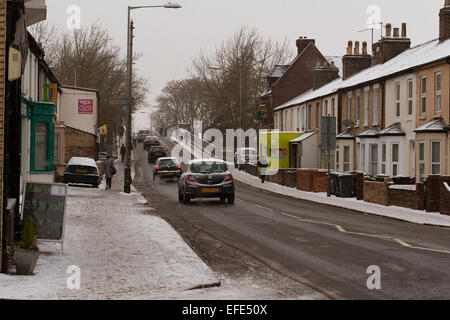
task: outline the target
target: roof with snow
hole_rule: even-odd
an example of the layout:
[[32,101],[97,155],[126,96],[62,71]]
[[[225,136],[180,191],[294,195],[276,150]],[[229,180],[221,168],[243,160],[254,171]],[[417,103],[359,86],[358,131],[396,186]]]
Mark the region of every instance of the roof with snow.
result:
[[445,132],[449,129],[445,122],[442,118],[436,118],[426,123],[413,131],[417,133],[436,132]]
[[331,94],[337,91],[342,83],[342,79],[336,79],[328,84],[321,87],[315,90],[311,90],[295,98],[276,108],[275,107],[275,111],[287,108],[295,105],[299,105],[308,101],[327,95]]
[[272,71],[268,75],[268,77],[273,78],[279,78],[283,76],[283,75],[289,67],[291,65],[275,65],[275,66]]
[[400,123],[395,123],[390,126],[380,131],[379,134],[381,136],[405,136],[406,134],[402,127]]
[[358,135],[359,138],[375,138],[379,137],[379,133],[380,133],[379,129],[375,128],[372,128]]
[[441,43],[437,40],[433,40],[409,49],[392,59],[383,64],[378,64],[362,71],[345,80],[338,79],[316,90],[307,92],[276,108],[278,110],[301,104],[311,100],[332,94],[340,89],[344,89],[375,81],[382,78],[391,76],[450,57],[450,39]]
[[290,143],[298,143],[308,139],[318,133],[316,132],[318,131],[313,131],[315,132],[311,132],[303,134],[301,136],[294,139],[289,142]]
[[346,130],[340,134],[335,137],[338,139],[354,139],[355,137],[353,131],[353,129],[348,129]]

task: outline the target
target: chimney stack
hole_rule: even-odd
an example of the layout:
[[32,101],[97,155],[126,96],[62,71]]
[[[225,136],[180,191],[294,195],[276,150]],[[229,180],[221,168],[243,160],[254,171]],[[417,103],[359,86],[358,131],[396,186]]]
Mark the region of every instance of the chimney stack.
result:
[[440,16],[440,27],[439,38],[440,42],[446,41],[446,40],[450,38],[450,0],[445,0],[444,6],[440,11],[439,18]]
[[352,48],[353,42],[349,40],[347,50],[347,54],[342,58],[343,64],[343,72],[342,72],[344,80],[361,71],[368,68],[372,65],[372,57],[367,52],[367,42],[362,42],[362,55],[360,52],[360,41],[355,41],[354,51]]
[[392,26],[390,23],[386,25],[386,37],[381,38],[378,42],[373,45],[374,59],[376,64],[382,64],[388,61],[407,50],[411,48],[411,40],[407,36],[407,28],[406,23],[402,23],[401,32],[401,38],[400,35],[400,28],[394,28],[393,30],[394,32],[392,37]]
[[314,69],[314,73],[313,88],[315,90],[339,78],[339,70],[334,64],[334,62],[331,62],[331,64],[327,64],[321,65],[319,62],[317,65]]
[[296,45],[298,50],[298,55],[300,55],[308,46],[311,43],[315,44],[315,40],[313,39],[309,39],[306,37],[301,37],[296,41]]

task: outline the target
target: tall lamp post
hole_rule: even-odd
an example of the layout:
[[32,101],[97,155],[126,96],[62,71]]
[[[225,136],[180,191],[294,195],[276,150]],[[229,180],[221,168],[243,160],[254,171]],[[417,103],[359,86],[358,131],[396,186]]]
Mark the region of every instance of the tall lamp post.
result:
[[133,34],[134,28],[133,23],[131,20],[131,11],[133,10],[151,8],[156,8],[177,9],[181,8],[181,5],[174,3],[168,3],[163,5],[143,6],[128,6],[127,36],[127,95],[128,101],[127,124],[126,151],[125,165],[124,184],[124,192],[129,194],[131,191],[131,157],[132,135],[131,131],[132,125],[132,106],[133,102],[132,91],[132,64],[133,56],[132,58],[133,50]]

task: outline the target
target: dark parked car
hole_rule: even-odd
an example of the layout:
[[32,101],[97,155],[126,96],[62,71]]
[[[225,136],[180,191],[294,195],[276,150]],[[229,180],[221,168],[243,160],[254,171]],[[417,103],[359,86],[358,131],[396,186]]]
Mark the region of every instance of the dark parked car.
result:
[[64,178],[64,183],[74,183],[89,184],[98,189],[99,183],[99,170],[96,163],[94,159],[82,157],[73,157],[65,167]]
[[153,136],[149,136],[147,137],[146,137],[143,144],[143,148],[146,150],[153,146],[161,146],[161,144],[158,138],[159,137]]
[[193,160],[188,163],[183,173],[178,182],[179,202],[189,203],[191,199],[202,198],[219,198],[223,203],[227,199],[229,204],[234,204],[235,200],[235,190],[233,176],[228,170],[228,167],[225,161],[214,159],[202,159],[198,160]]
[[166,152],[166,148],[162,146],[151,146],[148,151],[148,162],[153,162],[160,158],[166,157],[167,156]]
[[182,172],[182,168],[177,159],[172,157],[170,158],[160,158],[157,160],[153,169],[153,180],[154,182],[157,176],[161,179],[171,179],[175,178],[179,179],[181,176]]

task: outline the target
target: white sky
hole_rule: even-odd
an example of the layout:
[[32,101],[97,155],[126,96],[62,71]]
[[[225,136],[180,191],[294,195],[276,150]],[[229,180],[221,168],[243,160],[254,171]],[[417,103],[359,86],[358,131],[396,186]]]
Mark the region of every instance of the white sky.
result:
[[[153,104],[166,82],[185,77],[193,59],[201,52],[208,54],[214,52],[215,47],[231,36],[243,26],[258,29],[265,37],[280,41],[287,37],[291,43],[291,50],[295,51],[295,41],[300,35],[316,39],[316,44],[324,55],[344,55],[348,40],[372,41],[370,32],[357,32],[366,28],[368,17],[367,9],[374,4],[381,9],[381,20],[385,23],[392,23],[394,27],[401,27],[402,22],[407,22],[408,34],[414,45],[436,38],[439,33],[439,11],[445,0],[315,0],[170,0],[184,7],[178,10],[159,8],[138,10],[133,12],[136,30],[134,51],[143,55],[135,67],[149,80],[150,92],[147,98],[149,104]],[[123,49],[124,56],[126,52],[126,32],[127,6],[165,4],[164,0],[46,0],[48,9],[47,21],[61,30],[67,30],[66,22],[70,15],[65,12],[70,5],[78,5],[81,10],[81,26],[89,25],[98,20],[109,30],[110,35]],[[146,127],[149,121],[149,116],[142,116],[146,121],[137,121],[137,127]],[[379,38],[380,30],[375,32],[375,42]]]

